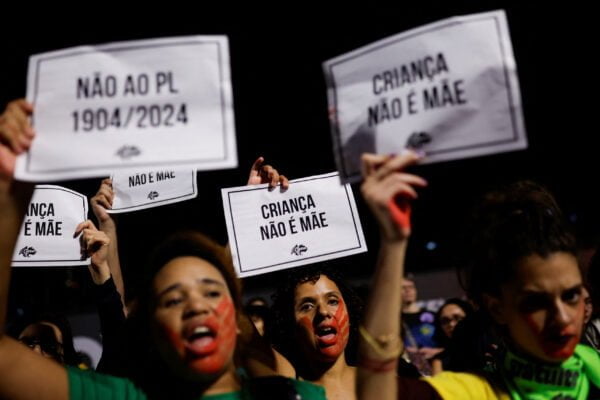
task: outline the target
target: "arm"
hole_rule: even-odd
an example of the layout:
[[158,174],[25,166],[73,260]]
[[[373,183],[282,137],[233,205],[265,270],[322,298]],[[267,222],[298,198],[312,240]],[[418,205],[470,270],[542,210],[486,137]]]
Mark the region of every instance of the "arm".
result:
[[364,181],[361,187],[362,194],[378,222],[380,229],[381,241],[378,259],[373,282],[366,308],[359,345],[360,357],[357,384],[357,393],[360,399],[397,399],[398,383],[396,375],[397,360],[402,348],[400,336],[401,286],[407,242],[411,232],[410,221],[410,201],[416,199],[417,195],[414,187],[426,187],[426,183],[422,178],[401,171],[418,160],[414,153],[410,152],[394,157],[365,154],[362,159]]
[[[122,304],[125,305],[125,290],[124,285],[118,252],[117,229],[115,220],[105,210],[112,208],[112,204],[114,197],[114,193],[112,187],[112,180],[107,178],[102,181],[99,189],[95,196],[90,199],[90,203],[93,211],[98,221],[100,231],[105,232],[110,242],[108,246],[108,256],[107,258],[109,270],[121,299]],[[127,311],[123,305],[123,311],[126,315]]]
[[10,103],[5,111],[0,117],[0,233],[0,305],[0,398],[7,398],[19,400],[38,399],[68,399],[68,383],[66,369],[55,362],[40,356],[23,345],[5,335],[4,331],[12,256],[24,216],[33,191],[33,185],[17,182],[13,178],[16,156],[27,150],[31,144],[34,134],[27,117],[32,111],[32,106],[23,100],[18,100]]
[[[296,374],[294,369],[290,362],[282,355],[274,349],[265,340],[258,332],[248,317],[244,314],[240,323],[242,327],[242,341],[244,344],[244,364],[250,375],[254,377],[278,375],[295,378]],[[247,185],[256,185],[268,183],[270,191],[275,189],[279,183],[283,191],[289,188],[289,182],[287,178],[270,165],[264,164],[264,157],[260,156],[255,161],[250,170]],[[226,245],[227,249],[229,249],[229,244]]]
[[94,295],[95,294],[101,328],[103,348],[101,360],[98,365],[98,371],[116,374],[122,374],[122,359],[123,341],[126,319],[122,302],[111,273],[108,261],[111,255],[111,240],[108,234],[97,229],[92,222],[88,220],[78,225],[74,236],[81,234],[80,240],[82,247],[82,252],[91,255],[90,274],[95,285]]

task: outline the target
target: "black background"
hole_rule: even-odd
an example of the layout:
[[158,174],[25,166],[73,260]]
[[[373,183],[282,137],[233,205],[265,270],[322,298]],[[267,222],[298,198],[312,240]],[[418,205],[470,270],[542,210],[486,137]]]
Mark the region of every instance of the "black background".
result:
[[[529,145],[528,150],[419,167],[415,170],[431,183],[414,207],[414,228],[407,268],[414,271],[450,268],[450,259],[467,212],[476,197],[489,187],[527,177],[547,185],[556,195],[584,242],[594,240],[598,225],[597,163],[598,29],[591,7],[573,2],[559,2],[548,8],[515,1],[470,1],[407,3],[368,2],[317,5],[299,4],[282,7],[240,7],[230,4],[208,7],[206,3],[142,5],[127,7],[105,3],[91,4],[88,10],[52,8],[14,15],[6,12],[2,29],[3,44],[0,83],[1,104],[24,95],[28,55],[76,45],[193,34],[225,34],[229,36],[239,168],[225,171],[198,172],[199,197],[192,201],[119,216],[119,236],[122,262],[128,287],[133,287],[148,250],[168,232],[181,227],[199,229],[225,244],[226,234],[219,188],[245,184],[250,165],[259,154],[291,179],[335,170],[327,111],[326,94],[321,62],[395,33],[452,16],[505,8],[518,69]],[[54,270],[14,270],[11,313],[17,306],[26,310],[53,305],[73,313],[89,307],[89,280],[85,268]],[[377,228],[360,198],[356,196],[370,251],[364,255],[348,258],[344,268],[356,279],[370,276],[377,246]],[[100,179],[57,183],[91,196],[96,192]],[[284,275],[280,273],[246,280],[248,289],[274,286]],[[436,250],[426,250],[426,242],[436,241]]]

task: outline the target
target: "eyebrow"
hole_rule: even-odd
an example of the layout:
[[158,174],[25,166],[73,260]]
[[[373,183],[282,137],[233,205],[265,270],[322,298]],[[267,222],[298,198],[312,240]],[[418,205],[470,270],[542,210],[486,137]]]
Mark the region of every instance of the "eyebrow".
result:
[[[157,294],[157,297],[161,297],[167,293],[171,291],[179,289],[182,285],[181,283],[176,283],[169,286]],[[203,284],[208,284],[206,285],[214,284],[219,285],[225,287],[224,283],[215,279],[208,278],[204,278],[202,279],[198,279],[197,282]]]
[[[521,290],[521,294],[524,295],[544,295],[547,293],[544,291],[540,291],[529,288],[524,288],[526,289]],[[574,290],[579,290],[583,289],[583,283],[579,283],[569,288],[567,288],[561,291],[561,293],[562,293]]]
[[[303,297],[296,302],[296,304],[301,304],[305,302],[306,301],[315,301],[315,297],[313,296],[307,296]],[[338,297],[342,297],[340,292],[336,291],[332,291],[325,293],[325,295],[323,295],[328,297],[334,295]]]

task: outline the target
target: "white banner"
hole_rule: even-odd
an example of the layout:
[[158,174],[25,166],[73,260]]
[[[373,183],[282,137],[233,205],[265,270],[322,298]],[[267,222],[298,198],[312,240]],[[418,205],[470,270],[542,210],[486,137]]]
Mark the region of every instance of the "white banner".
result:
[[42,181],[108,176],[117,171],[138,171],[153,168],[171,168],[175,167],[204,170],[237,167],[237,162],[228,43],[226,36],[190,36],[114,43],[96,46],[82,46],[35,55],[29,59],[27,98],[35,106],[32,120],[37,136],[30,150],[17,159],[16,177],[21,180]]
[[78,224],[88,219],[88,201],[86,196],[63,187],[51,185],[37,185],[30,202],[13,256],[12,267],[32,267],[90,265],[89,258],[81,259],[80,243],[78,238],[74,238],[73,235]]
[[197,196],[196,170],[183,169],[163,169],[161,170],[150,170],[143,172],[114,174],[111,178],[114,195],[112,209],[107,209],[108,213],[121,213],[156,207],[191,199]]
[[368,251],[350,185],[341,185],[338,173],[329,173],[290,181],[289,190],[282,192],[278,189],[270,191],[266,185],[246,186],[222,189],[222,195],[230,246],[236,271],[240,277],[251,276]]
[[527,148],[516,68],[505,15],[503,10],[443,20],[384,39],[327,61],[323,65],[327,83],[334,149],[338,168],[344,180],[355,181],[360,179],[360,156],[363,152],[398,153],[406,147],[423,150],[428,154],[423,162],[437,162]]

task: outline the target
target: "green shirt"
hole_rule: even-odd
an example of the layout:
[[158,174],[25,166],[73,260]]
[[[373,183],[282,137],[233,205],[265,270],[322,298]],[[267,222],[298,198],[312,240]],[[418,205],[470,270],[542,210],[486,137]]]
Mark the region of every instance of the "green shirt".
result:
[[[67,368],[69,384],[69,400],[145,400],[148,398],[146,394],[132,382],[127,379],[102,374],[91,371],[85,371],[70,367]],[[291,379],[292,382],[301,399],[308,400],[326,400],[324,388],[306,381],[300,381]],[[201,396],[201,400],[259,400],[253,398],[245,389],[241,391],[221,394]]]

